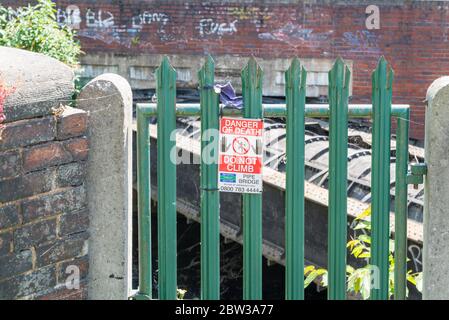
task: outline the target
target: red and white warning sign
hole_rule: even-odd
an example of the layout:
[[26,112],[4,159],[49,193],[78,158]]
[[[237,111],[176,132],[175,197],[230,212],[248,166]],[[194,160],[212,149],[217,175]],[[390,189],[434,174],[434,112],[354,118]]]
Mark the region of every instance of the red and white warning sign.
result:
[[220,141],[219,164],[219,191],[224,192],[249,193],[261,193],[263,184],[262,179],[263,153],[263,119],[249,119],[222,117],[220,123]]

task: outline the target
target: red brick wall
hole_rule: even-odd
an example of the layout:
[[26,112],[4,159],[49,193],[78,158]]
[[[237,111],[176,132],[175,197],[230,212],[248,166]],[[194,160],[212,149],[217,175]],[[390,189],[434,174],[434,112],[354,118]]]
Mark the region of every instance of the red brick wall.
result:
[[[70,4],[78,6],[81,19],[79,32],[85,52],[110,52],[128,54],[148,53],[197,54],[234,54],[261,57],[317,57],[334,58],[340,56],[354,61],[353,102],[370,102],[370,73],[381,55],[385,55],[395,69],[394,103],[405,103],[413,105],[411,133],[414,138],[423,138],[424,102],[427,87],[438,77],[449,74],[449,3],[442,1],[396,1],[389,2],[381,1],[341,1],[337,4],[331,4],[327,1],[289,1],[290,4],[279,4],[274,1],[255,1],[244,6],[238,1],[174,1],[102,0],[98,1],[80,0],[58,0],[59,18],[62,23],[65,19],[63,13]],[[365,10],[368,4],[377,4],[380,9],[380,30],[367,30],[365,24],[367,16]],[[209,33],[206,24],[211,21],[222,25],[222,34]],[[140,27],[141,18],[135,18],[146,12],[151,13],[142,20],[148,22]],[[18,2],[7,0],[10,4]]]
[[[87,128],[87,112],[70,108],[60,109],[58,103],[48,107],[49,102],[43,101],[49,112],[38,117],[33,114],[33,108],[21,110],[20,119],[5,123],[0,133],[0,295],[0,299],[83,299],[87,297],[87,278],[88,262],[87,249],[89,218],[88,218],[86,189],[84,184],[88,151],[88,141],[85,135]],[[73,272],[70,266],[79,270],[79,288],[67,288],[66,281]],[[5,108],[6,120],[18,117]]]

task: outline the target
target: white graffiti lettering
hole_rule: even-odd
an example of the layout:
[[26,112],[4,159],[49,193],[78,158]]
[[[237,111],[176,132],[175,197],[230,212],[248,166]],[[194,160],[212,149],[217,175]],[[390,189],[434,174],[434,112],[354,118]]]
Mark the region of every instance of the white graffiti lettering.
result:
[[[103,12],[101,9],[97,12],[93,11],[89,8],[86,13],[86,26],[89,28],[110,28],[114,26],[114,17],[112,13],[110,12],[106,12],[103,16]],[[104,17],[107,16],[107,18]]]
[[239,20],[235,20],[229,23],[221,23],[217,22],[213,19],[207,18],[209,19],[201,19],[197,28],[198,29],[199,29],[200,36],[214,35],[221,36],[226,34],[230,35],[236,32],[237,32],[236,24]]
[[146,11],[144,11],[144,12],[132,18],[132,27],[135,28],[141,28],[145,25],[148,25],[154,23],[161,23],[162,25],[166,25],[169,21],[169,16],[164,13],[154,13]]
[[65,10],[58,8],[56,13],[57,21],[59,25],[65,25],[70,27],[73,29],[80,29],[80,24],[82,21],[81,16],[81,12],[78,6],[74,5],[69,5]]

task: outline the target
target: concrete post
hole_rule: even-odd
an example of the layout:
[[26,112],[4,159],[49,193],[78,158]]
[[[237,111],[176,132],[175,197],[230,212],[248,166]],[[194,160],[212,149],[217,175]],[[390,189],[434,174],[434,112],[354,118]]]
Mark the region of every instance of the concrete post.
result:
[[449,182],[449,76],[438,79],[432,83],[427,92],[427,101],[425,135],[425,158],[429,169],[425,179],[424,220],[423,263],[423,299],[449,299]]
[[82,89],[77,102],[78,107],[89,112],[89,128],[90,150],[88,164],[87,187],[90,217],[90,239],[89,246],[90,250],[89,287],[88,295],[90,299],[128,299],[131,290],[132,244],[132,130],[132,92],[130,86],[126,80],[120,76],[113,74],[104,74],[91,81]]

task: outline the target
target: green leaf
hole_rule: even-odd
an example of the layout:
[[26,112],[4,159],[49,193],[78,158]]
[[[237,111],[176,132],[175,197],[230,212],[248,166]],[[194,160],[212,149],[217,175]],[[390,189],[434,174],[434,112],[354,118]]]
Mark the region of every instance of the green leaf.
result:
[[359,259],[366,258],[370,258],[371,254],[370,256],[370,252],[364,252],[360,254],[359,254],[357,258],[361,258]]
[[353,240],[348,241],[347,246],[350,250],[352,250],[354,246],[360,243],[361,242],[357,239],[353,239]]
[[408,281],[414,285],[416,286],[417,284],[416,278],[412,275],[408,274],[410,275],[407,275],[407,281]]
[[371,216],[371,206],[370,206],[361,213],[356,216],[355,220],[362,220],[366,218],[367,217]]
[[423,286],[423,274],[424,273],[420,272],[415,276],[416,283],[416,287],[419,292],[422,292]]
[[312,282],[317,278],[318,274],[319,273],[315,270],[314,270],[309,273],[309,274],[306,278],[304,282],[304,288],[307,288],[310,284]]
[[371,237],[365,234],[363,234],[358,237],[359,240],[369,244],[371,243]]
[[306,275],[314,270],[315,270],[315,266],[311,265],[310,266],[306,266],[304,269],[304,275]]
[[328,273],[327,271],[324,275],[323,273],[321,284],[323,287],[327,287],[328,285]]
[[367,221],[360,221],[354,228],[354,230],[363,230],[361,229],[371,230],[371,222]]
[[346,267],[346,272],[350,274],[352,274],[354,271],[355,270],[352,266],[348,265]]

